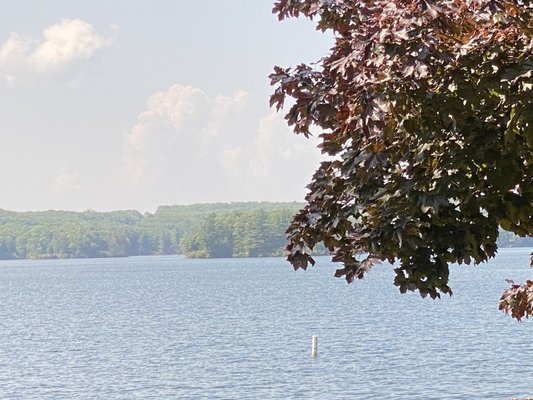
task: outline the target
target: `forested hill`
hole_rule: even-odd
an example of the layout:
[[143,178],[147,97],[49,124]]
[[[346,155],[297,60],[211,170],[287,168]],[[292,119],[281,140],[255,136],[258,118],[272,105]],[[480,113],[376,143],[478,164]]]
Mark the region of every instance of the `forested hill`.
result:
[[133,210],[106,212],[87,211],[83,212],[49,211],[39,212],[17,212],[0,210],[0,259],[106,257],[143,255],[183,254],[193,257],[245,257],[281,255],[285,244],[284,232],[291,218],[304,204],[294,203],[247,202],[241,203],[202,204],[185,206],[162,206],[154,213],[143,213]]
[[[108,257],[147,255],[184,254],[189,257],[254,257],[283,255],[286,240],[284,233],[292,217],[304,204],[297,203],[246,202],[248,203],[235,203],[203,204],[185,206],[162,206],[154,213],[143,214],[133,210],[106,212],[87,211],[83,212],[50,211],[40,212],[17,212],[0,210],[0,259]],[[533,246],[533,238],[522,239],[503,232],[500,237],[500,247]]]

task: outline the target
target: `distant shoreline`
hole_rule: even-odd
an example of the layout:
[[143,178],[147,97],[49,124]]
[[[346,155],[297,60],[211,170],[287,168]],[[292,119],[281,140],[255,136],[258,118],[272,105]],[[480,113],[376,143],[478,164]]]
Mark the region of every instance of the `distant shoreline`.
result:
[[[306,204],[294,202],[241,202],[167,206],[160,206],[154,214],[128,210],[105,212],[87,211],[81,212],[63,211],[15,212],[0,209],[0,260],[20,260],[98,258],[163,255],[183,255],[189,258],[209,259],[218,258],[239,258],[284,256],[286,243],[285,232],[293,217]],[[499,248],[533,247],[533,237],[522,238],[501,230],[498,242]],[[316,254],[327,254],[325,247],[321,245],[315,248]]]
[[[216,257],[206,258],[188,257],[182,254],[166,254],[162,255],[158,254],[153,254],[149,255],[136,255],[114,256],[88,257],[66,257],[62,258],[56,257],[29,258],[5,259],[0,259],[0,261],[40,261],[63,260],[78,260],[101,259],[111,259],[115,258],[119,259],[132,258],[146,258],[169,257],[177,257],[181,259],[196,260],[201,260],[230,259],[235,260],[239,259],[268,258],[286,258],[286,255],[261,256],[253,257]],[[500,251],[515,250],[522,250],[528,252],[533,252],[533,246],[517,246],[513,247],[502,247],[498,248],[497,256]],[[327,258],[331,256],[327,254],[319,254],[314,257],[323,257]]]

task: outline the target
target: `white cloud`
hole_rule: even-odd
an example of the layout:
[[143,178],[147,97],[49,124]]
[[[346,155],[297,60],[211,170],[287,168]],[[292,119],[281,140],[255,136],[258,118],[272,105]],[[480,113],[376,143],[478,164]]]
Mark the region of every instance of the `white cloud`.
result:
[[47,75],[89,59],[100,49],[107,47],[112,43],[112,39],[103,36],[95,32],[91,24],[80,19],[64,19],[59,22],[45,29],[41,38],[25,37],[12,32],[6,41],[0,44],[0,71],[4,72],[4,77],[7,83],[11,85],[18,83],[17,77],[32,74]]
[[218,201],[302,199],[305,186],[320,158],[315,141],[298,137],[291,133],[281,115],[271,112],[262,116],[253,111],[248,100],[248,94],[240,90],[229,96],[212,96],[195,87],[176,84],[151,96],[148,101],[146,110],[139,114],[136,125],[124,137],[121,174],[121,184],[132,196],[144,196],[148,191],[168,204]]
[[26,39],[19,37],[16,33],[11,33],[9,37],[0,47],[0,62],[3,64],[18,62],[25,59],[27,54],[30,50],[32,46],[32,42],[30,39]]
[[95,51],[111,43],[109,40],[95,33],[91,24],[79,19],[72,20],[66,19],[59,23],[51,26],[44,31],[44,35],[45,41],[39,45],[31,56],[31,60],[38,69],[45,70],[54,69],[64,64],[78,60],[83,60],[88,59],[93,55]]
[[[149,170],[154,168],[148,162],[150,155],[162,158],[175,140],[174,136],[183,136],[182,143],[189,142],[193,139],[185,137],[186,134],[195,135],[202,128],[203,122],[208,120],[209,97],[199,89],[190,86],[174,85],[167,90],[156,93],[149,98],[147,104],[147,109],[139,115],[137,123],[129,134],[125,135],[125,140],[122,159],[122,169],[121,174],[124,180],[132,184],[153,182],[156,176]],[[160,155],[154,154],[154,150]]]
[[[273,133],[276,129],[276,125],[280,123],[280,115],[272,111],[269,115],[262,117],[259,122],[258,134],[256,144],[257,149],[255,158],[251,162],[251,169],[257,174],[263,176],[267,175],[270,169],[270,165],[269,154],[272,149],[272,137]],[[280,153],[285,149],[279,149]]]
[[215,97],[213,101],[210,102],[209,116],[208,123],[202,132],[203,143],[206,143],[212,140],[221,134],[222,125],[223,121],[227,120],[235,110],[241,110],[246,107],[249,96],[244,90],[239,90],[229,97],[220,95]]

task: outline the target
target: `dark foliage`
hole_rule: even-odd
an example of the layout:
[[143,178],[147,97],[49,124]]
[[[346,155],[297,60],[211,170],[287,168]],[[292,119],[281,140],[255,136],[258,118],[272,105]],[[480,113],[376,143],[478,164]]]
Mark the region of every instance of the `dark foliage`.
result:
[[[278,0],[272,10],[281,20],[302,15],[316,21],[318,30],[334,32],[335,42],[330,52],[315,65],[300,65],[294,68],[276,67],[270,78],[275,88],[270,104],[280,110],[288,97],[292,99],[286,118],[295,133],[310,136],[310,126],[320,127],[321,149],[329,158],[321,163],[308,187],[307,204],[293,220],[288,230],[290,261],[296,269],[315,263],[309,252],[321,241],[333,255],[333,260],[344,264],[335,273],[350,282],[365,275],[376,262],[387,260],[397,265],[395,283],[402,292],[418,290],[422,296],[439,297],[441,293],[452,294],[448,283],[450,263],[482,263],[496,254],[499,227],[520,237],[531,236],[533,232],[533,9],[532,1],[490,0],[374,0],[358,1],[322,0]],[[531,314],[531,281],[524,286],[515,285],[503,294],[499,307],[518,319]]]

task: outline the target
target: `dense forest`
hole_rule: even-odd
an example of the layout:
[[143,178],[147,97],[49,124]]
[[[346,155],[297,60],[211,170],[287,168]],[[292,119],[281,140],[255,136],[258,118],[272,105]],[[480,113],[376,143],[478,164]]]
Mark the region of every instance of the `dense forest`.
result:
[[[258,257],[283,255],[286,242],[285,231],[293,215],[302,207],[301,203],[248,202],[242,203],[201,204],[185,206],[162,206],[154,213],[141,213],[133,210],[106,212],[87,211],[83,212],[52,211],[36,212],[17,212],[0,210],[0,259],[74,258],[95,257],[116,257],[142,255],[184,254],[189,257],[205,258],[224,257]],[[533,246],[533,238],[521,238],[501,231],[499,245],[503,247]],[[317,252],[324,252],[322,247]]]
[[244,257],[281,255],[285,244],[284,232],[291,218],[303,204],[297,203],[250,202],[239,203],[202,204],[186,206],[162,206],[154,213],[143,213],[133,210],[102,212],[89,211],[81,212],[53,211],[35,212],[17,212],[0,210],[0,259],[72,258],[95,257],[116,257],[142,255],[184,254],[191,257]]

